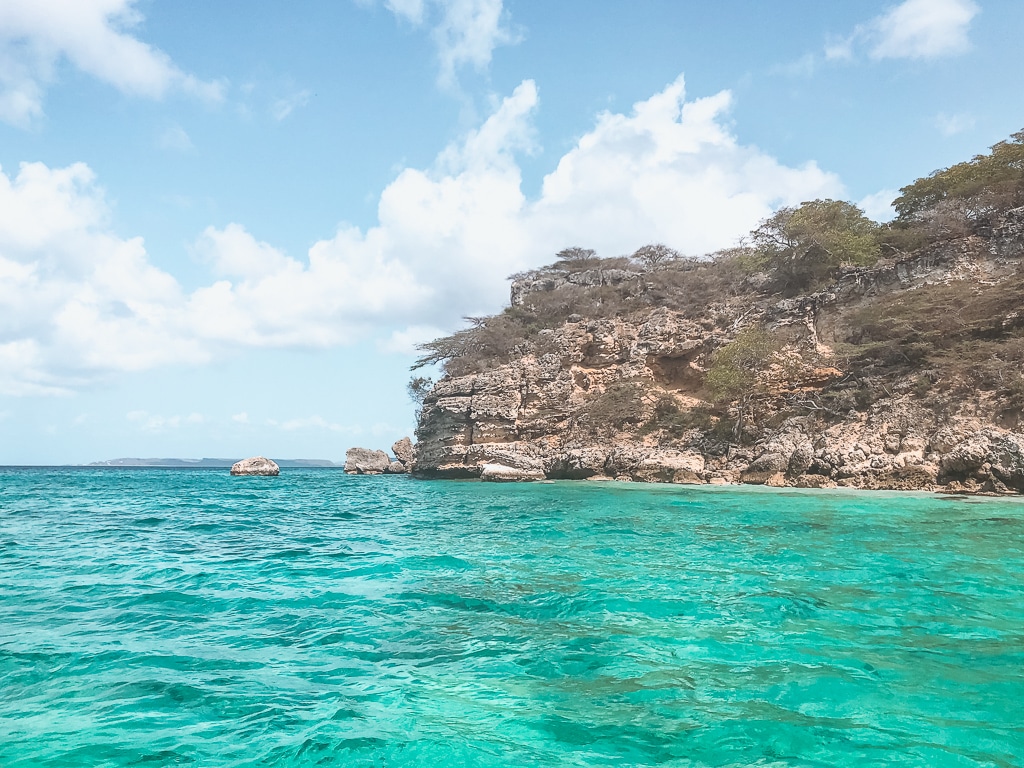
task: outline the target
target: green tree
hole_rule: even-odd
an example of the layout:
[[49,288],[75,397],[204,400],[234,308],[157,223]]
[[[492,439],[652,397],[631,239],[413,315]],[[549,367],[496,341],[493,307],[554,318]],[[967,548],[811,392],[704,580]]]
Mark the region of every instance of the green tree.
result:
[[778,342],[772,335],[759,328],[750,328],[739,333],[733,341],[716,350],[706,377],[705,385],[713,402],[721,406],[736,403],[738,414],[733,436],[741,443],[744,426],[748,419],[753,401],[764,393],[759,374],[778,348]]
[[872,265],[879,258],[878,225],[866,217],[861,209],[851,203],[827,199],[802,203],[799,207],[784,207],[763,222],[750,234],[750,243],[762,266],[771,271],[777,288],[784,292],[794,293],[812,288],[834,275],[839,267],[849,265]]
[[413,376],[407,384],[407,392],[410,398],[416,406],[415,417],[418,423],[422,410],[424,401],[426,397],[433,389],[435,382],[433,378],[424,376]]
[[901,194],[894,202],[898,224],[909,225],[925,221],[940,204],[958,201],[969,219],[975,220],[998,210],[1013,207],[1024,203],[1024,130],[1015,133],[1007,140],[993,145],[989,154],[978,155],[971,159],[937,171],[901,189]]

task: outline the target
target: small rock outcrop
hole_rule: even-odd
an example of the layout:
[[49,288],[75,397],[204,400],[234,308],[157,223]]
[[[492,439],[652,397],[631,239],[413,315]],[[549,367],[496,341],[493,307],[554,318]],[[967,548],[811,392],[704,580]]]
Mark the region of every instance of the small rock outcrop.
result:
[[244,475],[265,476],[278,476],[280,472],[278,464],[271,460],[261,456],[257,456],[242,460],[232,465],[230,472],[231,475],[240,476]]
[[357,447],[351,448],[346,452],[345,473],[350,474],[406,474],[413,471],[416,457],[416,447],[409,437],[404,437],[392,444],[393,459],[384,451]]
[[415,460],[416,450],[410,438],[407,436],[395,442],[392,446],[392,452],[397,462],[401,462],[408,470],[412,466]]
[[388,473],[392,463],[390,458],[384,451],[353,447],[346,452],[346,458],[344,470],[347,474],[355,474],[374,475]]

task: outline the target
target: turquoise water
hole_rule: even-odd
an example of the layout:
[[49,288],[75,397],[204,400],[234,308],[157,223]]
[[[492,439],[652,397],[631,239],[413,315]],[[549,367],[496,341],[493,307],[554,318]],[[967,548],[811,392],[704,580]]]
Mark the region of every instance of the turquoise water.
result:
[[0,470],[0,765],[5,766],[655,766],[1022,766],[1024,757],[1024,503],[908,495],[564,483],[513,486],[344,475],[330,470],[291,470],[277,478],[232,478],[220,470]]

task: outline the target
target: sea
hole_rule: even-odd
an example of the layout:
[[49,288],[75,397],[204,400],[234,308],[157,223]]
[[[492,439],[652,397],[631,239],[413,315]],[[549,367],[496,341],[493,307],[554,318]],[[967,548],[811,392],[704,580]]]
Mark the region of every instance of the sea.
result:
[[837,766],[1024,766],[1024,501],[902,493],[572,482],[509,484],[349,476],[331,469],[288,469],[277,478],[229,476],[224,469],[0,468],[0,766],[438,766]]

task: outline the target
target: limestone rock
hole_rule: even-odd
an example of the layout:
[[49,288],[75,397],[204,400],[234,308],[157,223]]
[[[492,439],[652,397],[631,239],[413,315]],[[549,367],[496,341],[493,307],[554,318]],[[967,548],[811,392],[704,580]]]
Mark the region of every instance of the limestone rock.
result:
[[355,447],[349,449],[346,453],[346,459],[344,471],[348,474],[385,474],[391,466],[391,459],[384,451]]
[[280,471],[278,464],[271,460],[261,456],[257,456],[242,460],[232,465],[230,472],[231,475],[279,476]]
[[631,474],[634,480],[649,482],[660,482],[694,484],[704,483],[703,473],[705,468],[705,461],[702,455],[691,452],[682,452],[671,450],[659,450],[652,453],[642,460],[638,466]]
[[392,461],[384,472],[387,474],[405,474],[409,471],[406,464],[399,461]]
[[480,480],[491,482],[517,482],[542,480],[546,478],[542,470],[535,469],[526,469],[494,463],[487,463],[482,466]]
[[764,484],[772,477],[787,470],[790,462],[790,457],[778,452],[769,452],[761,455],[747,466],[743,471],[741,477],[741,482],[748,484]]
[[415,459],[415,448],[409,437],[404,437],[392,444],[392,452],[398,462],[400,462],[404,465],[408,466],[412,465]]
[[599,479],[607,477],[605,471],[609,454],[612,449],[599,446],[571,449],[555,454],[546,466],[548,477],[560,479]]

